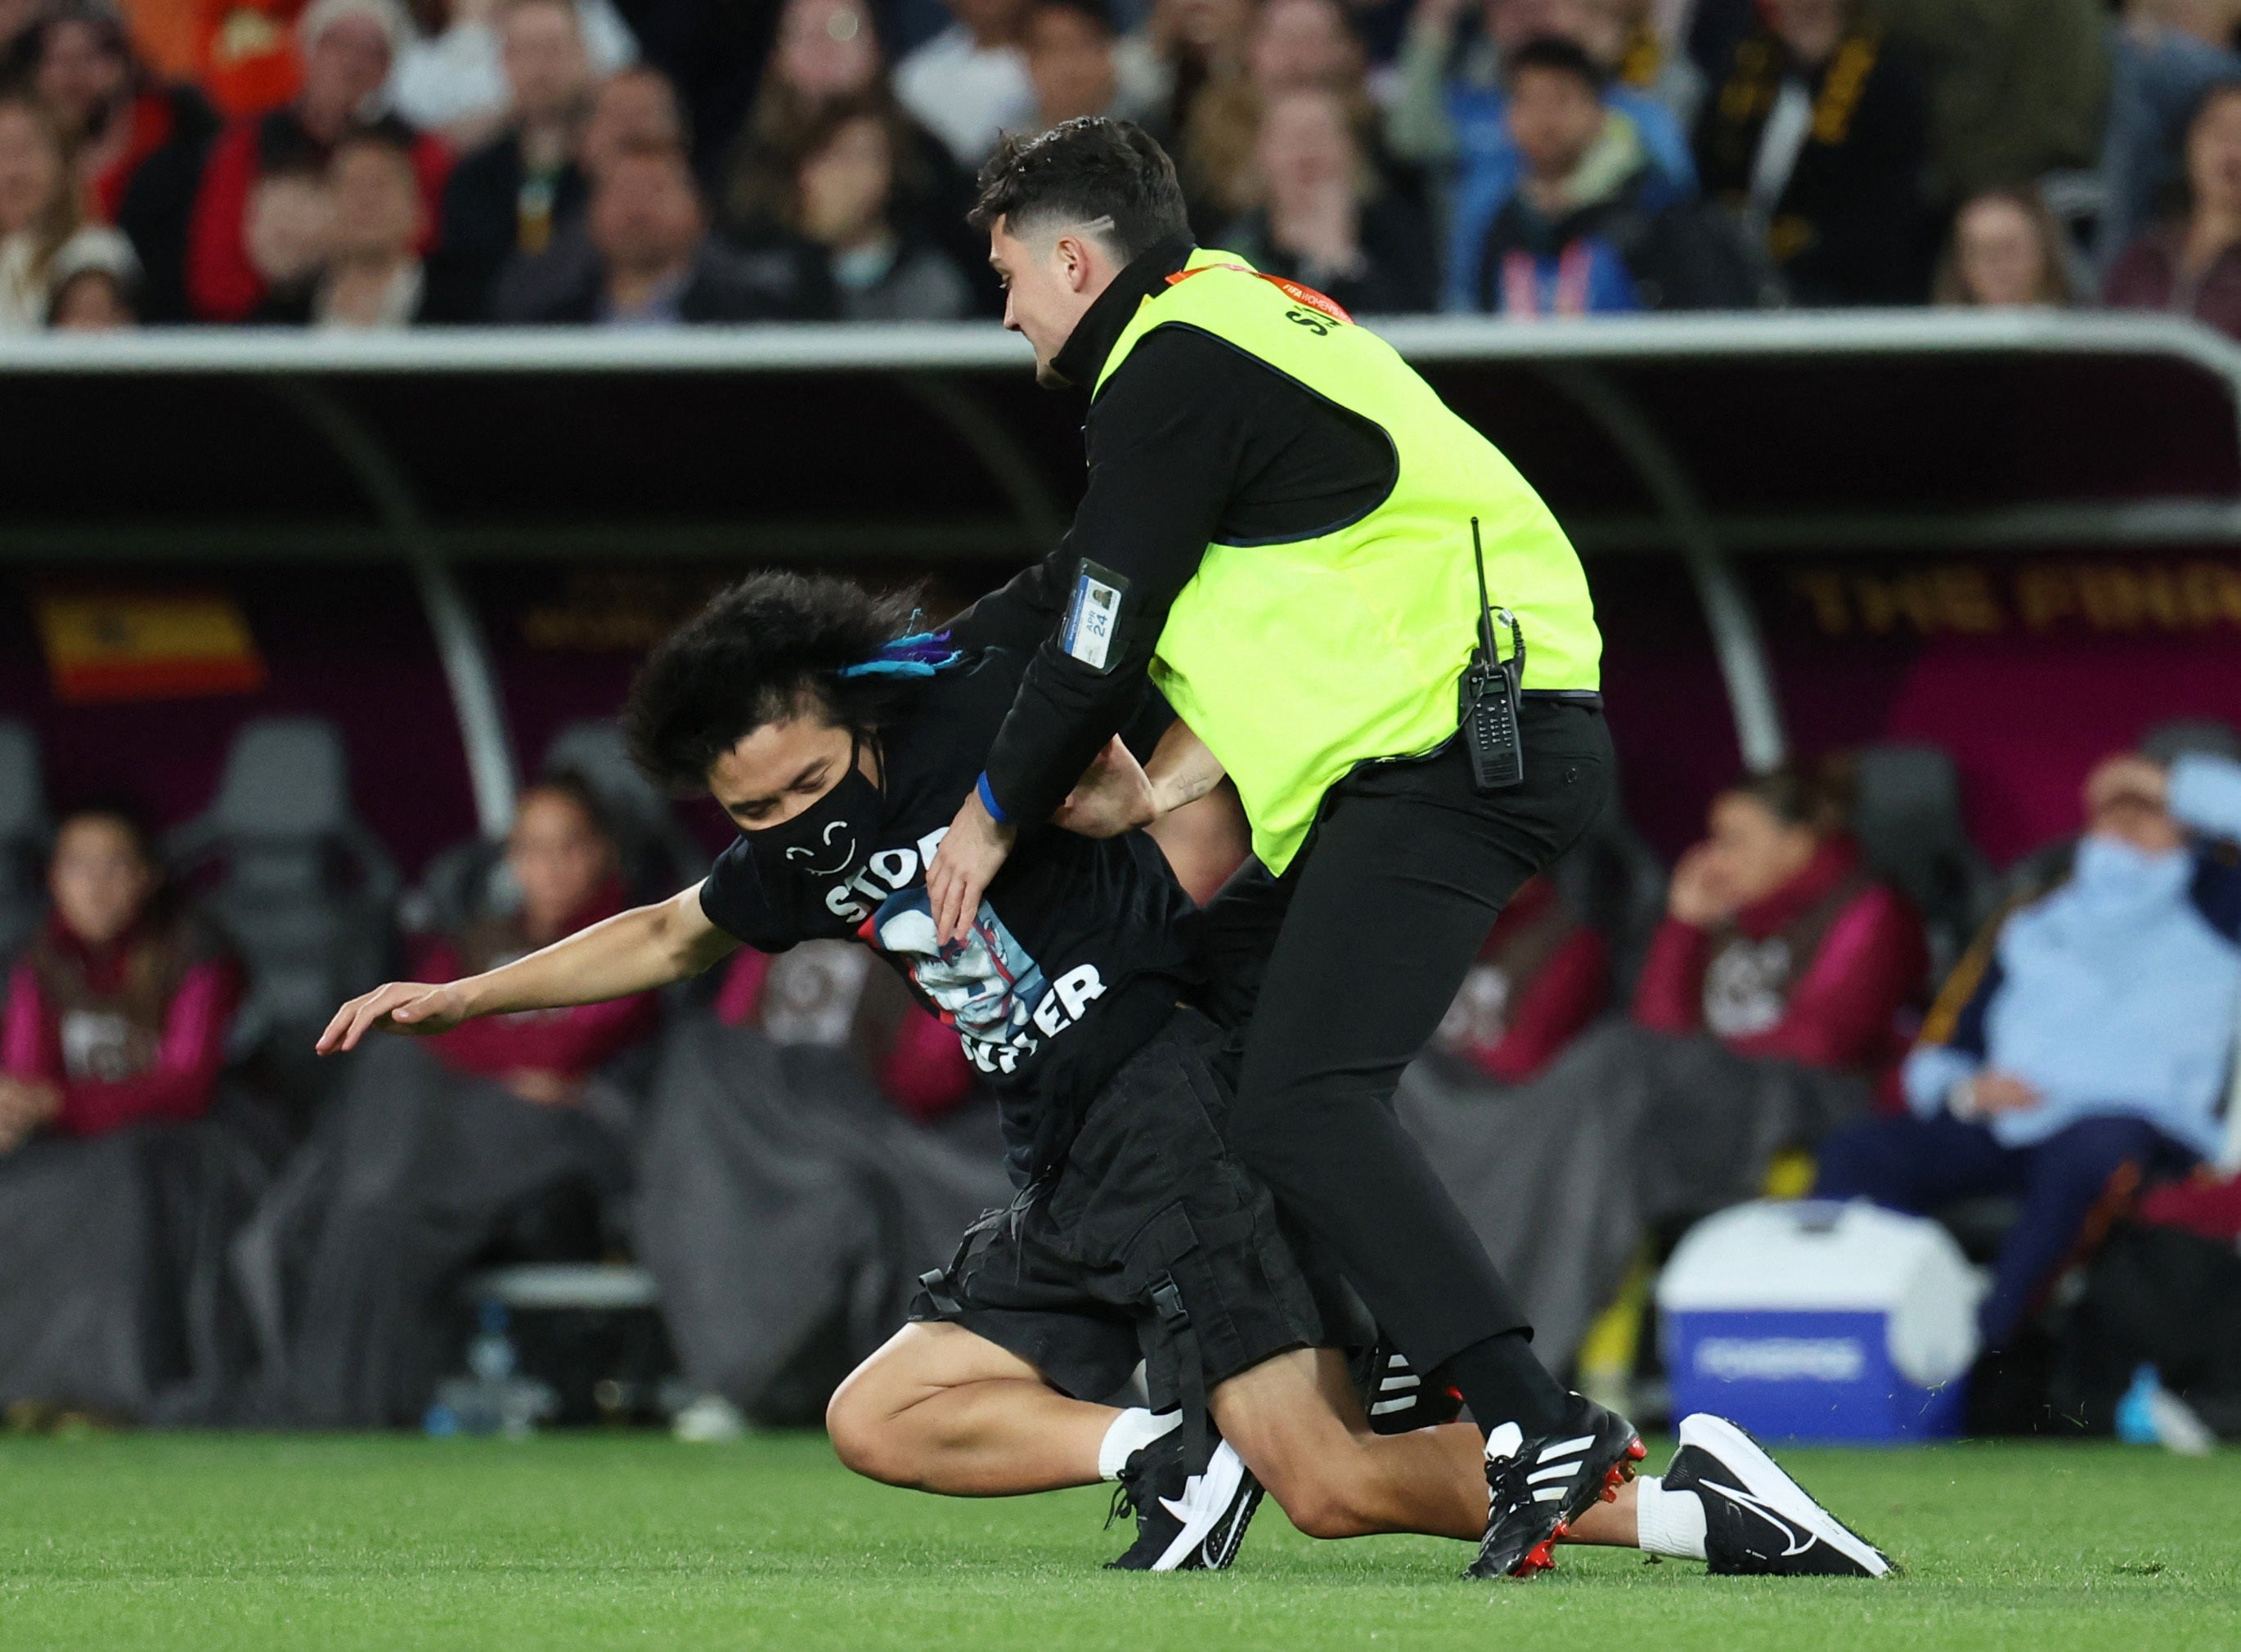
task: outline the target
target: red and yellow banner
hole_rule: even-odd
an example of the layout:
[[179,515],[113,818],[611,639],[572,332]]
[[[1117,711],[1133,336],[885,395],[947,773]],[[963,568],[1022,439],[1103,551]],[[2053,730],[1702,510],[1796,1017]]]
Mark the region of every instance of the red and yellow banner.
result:
[[83,704],[178,698],[253,692],[264,686],[266,672],[244,617],[231,598],[214,594],[50,592],[39,595],[35,605],[55,694],[65,703]]

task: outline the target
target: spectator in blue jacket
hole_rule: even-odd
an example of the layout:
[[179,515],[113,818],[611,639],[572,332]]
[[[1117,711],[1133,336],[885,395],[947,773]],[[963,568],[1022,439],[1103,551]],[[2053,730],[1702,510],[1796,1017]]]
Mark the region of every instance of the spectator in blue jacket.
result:
[[[1613,145],[1609,76],[1583,48],[1559,37],[1523,44],[1508,57],[1508,124],[1522,166],[1518,185],[1492,220],[1480,261],[1475,306],[1515,318],[1607,314],[1643,310],[1746,309],[1775,301],[1779,292],[1770,265],[1724,212],[1693,200],[1676,198],[1637,142]],[[1630,138],[1634,129],[1623,122],[1618,130]]]
[[1870,1121],[1834,1136],[1822,1147],[1818,1196],[1868,1198],[1898,1209],[1925,1213],[1962,1198],[2002,1193],[2021,1198],[2024,1214],[2004,1243],[1978,1319],[1987,1348],[2004,1347],[2097,1221],[2148,1178],[2180,1174],[2218,1147],[2219,1103],[2234,1053],[2241,975],[2241,871],[2214,843],[2241,841],[2241,763],[2197,752],[2164,766],[2143,755],[2120,754],[2097,766],[2085,787],[2088,825],[2068,880],[2046,897],[2013,910],[1962,960],[1902,1073],[1910,1114]]
[[2095,259],[2104,274],[2164,212],[2184,181],[2185,135],[2207,93],[2220,84],[2241,79],[2241,57],[2232,50],[2233,7],[2191,0],[2125,0],[2120,18],[2111,26],[2111,79],[2100,169],[2107,194],[2095,229]]
[[1645,307],[1624,260],[1609,237],[1596,233],[1601,210],[1616,191],[1640,183],[1646,171],[1638,159],[1619,179],[1583,178],[1588,157],[1608,124],[1608,76],[1575,43],[1552,37],[1527,43],[1508,60],[1505,120],[1522,163],[1517,184],[1493,219],[1479,263],[1475,306],[1518,319],[1629,312]]
[[[1388,145],[1397,159],[1446,171],[1448,238],[1442,304],[1450,311],[1475,309],[1482,289],[1483,251],[1494,220],[1518,190],[1524,168],[1508,122],[1502,75],[1508,57],[1535,39],[1571,41],[1610,72],[1627,45],[1626,33],[1616,10],[1583,0],[1481,0],[1482,35],[1455,59],[1457,26],[1468,0],[1419,0],[1399,62],[1401,88],[1388,118]],[[1605,127],[1583,164],[1591,175],[1619,178],[1647,161],[1651,208],[1694,195],[1697,178],[1688,138],[1672,112],[1654,97],[1616,83],[1609,88]]]

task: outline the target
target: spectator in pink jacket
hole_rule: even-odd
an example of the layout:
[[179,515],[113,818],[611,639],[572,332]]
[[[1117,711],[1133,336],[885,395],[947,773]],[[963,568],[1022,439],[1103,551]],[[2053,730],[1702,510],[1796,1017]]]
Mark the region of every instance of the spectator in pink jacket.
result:
[[203,1420],[249,1360],[226,1271],[228,1244],[262,1187],[274,1144],[247,1096],[215,1107],[229,1028],[243,989],[238,966],[167,887],[146,829],[130,806],[82,806],[62,819],[49,864],[50,916],[10,965],[0,965],[0,1408],[35,1424],[77,1414],[130,1420]]
[[1887,1092],[1907,1044],[1897,1018],[1923,991],[1928,954],[1919,919],[1898,894],[1872,876],[1842,826],[1843,801],[1826,778],[1785,771],[1747,780],[1715,799],[1707,838],[1683,853],[1672,875],[1668,917],[1655,936],[1635,998],[1634,1018],[1642,1027],[1680,1036],[1708,1032],[1737,1055],[1866,1075]]
[[1488,1077],[1505,1085],[1524,1084],[1536,1076],[1609,1007],[1612,962],[1605,937],[1569,909],[1550,880],[1538,876],[1523,886],[1502,913],[1434,1040],[1435,1048],[1469,1061]]
[[8,973],[0,1028],[0,1150],[13,1149],[38,1131],[70,1137],[96,1136],[137,1123],[193,1120],[207,1111],[224,1055],[226,1031],[242,992],[238,969],[168,896],[144,829],[122,806],[80,808],[62,821],[49,867],[51,915]]
[[1920,920],[1866,865],[1844,827],[1852,799],[1842,764],[1749,777],[1715,799],[1705,839],[1683,854],[1671,879],[1667,916],[1649,946],[1629,1017],[1611,1015],[1568,1042],[1536,1074],[1500,1091],[1451,1095],[1422,1080],[1401,1096],[1408,1119],[1535,1324],[1535,1354],[1561,1371],[1622,1281],[1646,1236],[1761,1194],[1777,1153],[1816,1147],[1834,1130],[1899,1104],[1896,1074],[1928,968]]
[[[521,794],[508,848],[508,866],[522,896],[518,911],[475,920],[459,934],[433,943],[419,961],[418,975],[431,981],[453,980],[485,970],[564,938],[622,911],[625,904],[616,844],[601,820],[598,801],[581,782],[565,778],[539,782]],[[438,1059],[455,1071],[493,1078],[522,1100],[549,1106],[580,1100],[584,1081],[607,1060],[650,1035],[658,1011],[652,994],[564,1009],[474,1020],[431,1042]]]

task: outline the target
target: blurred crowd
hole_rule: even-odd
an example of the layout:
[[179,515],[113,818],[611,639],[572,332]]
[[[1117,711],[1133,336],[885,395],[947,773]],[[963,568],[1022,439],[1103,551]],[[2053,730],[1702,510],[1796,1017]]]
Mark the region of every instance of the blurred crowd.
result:
[[[359,1427],[418,1423],[468,1354],[464,1281],[505,1263],[634,1263],[648,1275],[675,1368],[663,1413],[811,1421],[835,1380],[899,1324],[916,1281],[1007,1187],[993,1113],[954,1038],[862,950],[839,941],[738,956],[710,979],[657,996],[498,1019],[316,1063],[308,1044],[340,997],[391,973],[443,980],[484,969],[694,880],[706,859],[599,725],[557,739],[504,840],[462,843],[405,892],[353,817],[334,731],[302,720],[245,727],[209,812],[160,839],[127,799],[12,810],[28,875],[0,906],[0,1403],[18,1423],[62,1410],[137,1421]],[[1396,1106],[1527,1305],[1542,1359],[1584,1384],[1639,1384],[1641,1280],[1696,1221],[1764,1195],[1858,1198],[1946,1221],[1984,1269],[1981,1428],[2024,1427],[2057,1414],[2104,1428],[2135,1364],[2154,1361],[2213,1419],[2241,1434],[2241,1204],[2228,1100],[2241,1021],[2241,735],[2218,724],[2174,724],[2094,767],[2077,830],[1996,874],[1968,841],[1950,760],[1927,746],[1877,747],[1738,780],[1669,873],[1615,811],[1508,908]],[[1222,792],[1161,823],[1161,846],[1191,892],[1207,898],[1247,853],[1235,801]],[[0,793],[37,779],[22,742],[0,752]]]
[[2189,314],[2241,332],[2241,0],[800,0],[751,7],[709,0],[8,0],[0,5],[0,331],[190,322],[367,328],[484,322],[640,326],[766,319],[945,319],[1000,314],[1001,298],[963,221],[976,171],[1003,137],[1093,114],[1139,120],[1177,157],[1200,237],[1370,314],[1437,311],[1539,317],[1778,306],[2101,304]]
[[[860,946],[812,941],[778,957],[751,952],[673,993],[478,1021],[429,1040],[378,1037],[357,1053],[318,1061],[311,1042],[341,999],[389,975],[442,981],[486,969],[699,880],[709,861],[664,798],[630,767],[612,726],[581,725],[556,739],[502,841],[474,838],[438,855],[409,887],[355,813],[338,733],[314,719],[251,722],[236,739],[210,808],[163,833],[129,797],[90,797],[48,809],[36,746],[23,726],[0,719],[0,1414],[27,1427],[59,1415],[169,1424],[361,1427],[418,1423],[463,1357],[462,1281],[498,1265],[638,1263],[658,1282],[662,1326],[633,1360],[641,1377],[671,1377],[666,1409],[813,1421],[836,1380],[895,1328],[920,1280],[973,1217],[1011,1197],[995,1112],[955,1036]],[[1162,828],[1177,873],[1203,897],[1244,855],[1241,818],[1200,808]],[[640,1418],[656,1410],[652,1387],[601,1407]],[[592,1411],[588,1376],[569,1418]]]

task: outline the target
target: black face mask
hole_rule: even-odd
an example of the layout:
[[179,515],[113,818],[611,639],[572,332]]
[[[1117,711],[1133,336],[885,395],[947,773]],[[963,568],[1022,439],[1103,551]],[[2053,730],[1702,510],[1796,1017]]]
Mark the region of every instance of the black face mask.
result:
[[804,877],[845,880],[861,863],[873,844],[885,801],[880,789],[858,766],[859,748],[853,743],[845,776],[820,799],[783,823],[744,833],[768,890],[798,886],[796,880]]

